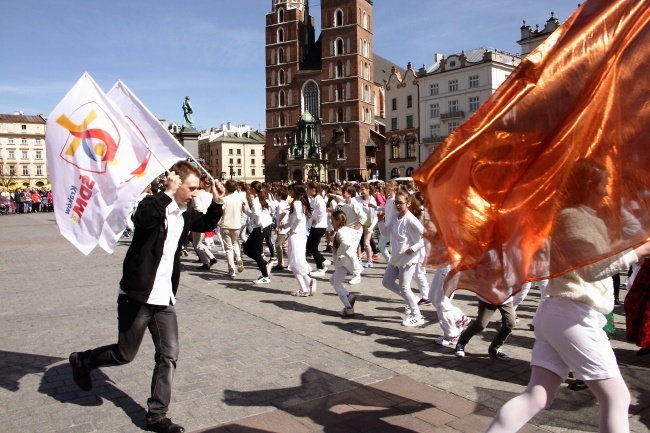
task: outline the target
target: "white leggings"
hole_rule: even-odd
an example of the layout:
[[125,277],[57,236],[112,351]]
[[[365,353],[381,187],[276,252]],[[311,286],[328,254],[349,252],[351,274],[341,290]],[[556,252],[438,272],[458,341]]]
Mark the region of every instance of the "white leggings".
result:
[[[410,286],[412,279],[416,269],[416,264],[408,265],[397,267],[388,263],[382,282],[383,286],[400,295],[406,302],[411,311],[411,315],[420,316],[420,311],[417,303],[418,300],[413,293]],[[399,279],[399,283],[395,280]]]
[[454,338],[460,335],[462,329],[455,324],[462,319],[464,315],[460,309],[452,304],[451,298],[447,297],[444,292],[444,282],[451,266],[447,265],[436,269],[429,291],[430,300],[436,309],[438,319],[445,338],[450,339]]
[[[486,433],[509,433],[518,431],[540,411],[549,407],[553,403],[556,393],[563,381],[558,375],[542,367],[532,365],[532,374],[528,385],[523,393],[507,402],[497,413]],[[608,379],[584,381],[597,398],[599,405],[599,433],[629,433],[628,411],[630,402],[630,395],[622,376],[617,376]]]
[[350,304],[348,299],[349,293],[346,289],[342,283],[347,275],[349,271],[344,267],[337,267],[332,275],[329,280],[330,284],[332,285],[343,304],[347,308],[352,308]]

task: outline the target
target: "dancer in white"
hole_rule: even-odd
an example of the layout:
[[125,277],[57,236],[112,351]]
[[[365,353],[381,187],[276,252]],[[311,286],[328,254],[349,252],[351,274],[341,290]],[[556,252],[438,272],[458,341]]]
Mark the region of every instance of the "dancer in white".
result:
[[389,221],[385,223],[383,212],[378,215],[380,232],[385,235],[390,233],[390,242],[392,246],[392,255],[385,272],[382,283],[387,288],[400,295],[407,302],[406,317],[402,324],[410,327],[423,325],[424,319],[420,312],[417,299],[413,293],[410,286],[417,264],[419,250],[424,247],[423,232],[423,226],[415,216],[408,210],[410,199],[408,193],[401,191],[396,194],[395,201],[397,212]]
[[316,280],[308,275],[312,270],[306,259],[306,243],[307,239],[306,226],[307,218],[311,217],[311,211],[304,185],[295,184],[290,186],[289,192],[293,198],[290,208],[288,223],[289,228],[288,249],[288,269],[292,271],[298,282],[300,289],[292,294],[293,296],[304,297],[312,295],[316,292]]
[[355,295],[349,293],[343,285],[343,281],[348,272],[354,272],[357,259],[357,250],[358,242],[355,242],[356,236],[354,229],[346,226],[346,214],[342,211],[334,211],[331,216],[331,222],[335,232],[333,239],[333,262],[335,267],[335,271],[329,281],[337,293],[344,306],[344,308],[338,313],[345,317],[354,315],[354,307],[356,299]]
[[[363,233],[362,229],[367,217],[367,216],[360,204],[355,198],[357,194],[356,189],[351,185],[347,185],[342,192],[342,196],[338,196],[333,194],[329,194],[330,197],[334,198],[341,207],[341,210],[346,213],[347,222],[347,226],[355,230],[358,242],[360,241]],[[361,273],[363,269],[360,263],[356,260],[353,277],[348,283],[352,285],[361,283]]]

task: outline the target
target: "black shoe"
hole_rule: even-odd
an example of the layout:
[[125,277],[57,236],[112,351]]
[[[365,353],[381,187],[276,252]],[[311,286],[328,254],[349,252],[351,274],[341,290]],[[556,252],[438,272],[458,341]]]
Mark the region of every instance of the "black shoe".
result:
[[209,263],[209,266],[212,266],[217,263],[218,260],[216,258],[212,258]]
[[172,422],[171,419],[165,417],[156,422],[151,423],[147,420],[147,429],[151,431],[162,433],[182,433],[186,430],[181,426]]
[[575,381],[568,385],[568,388],[575,391],[583,390],[588,388],[588,387],[584,381],[576,379]]
[[206,264],[204,264],[196,269],[200,270],[210,270],[210,265]]
[[622,305],[622,304],[618,298],[616,298],[614,303],[616,304],[614,305]]
[[280,271],[284,270],[284,266],[280,265],[277,265],[273,267],[272,270],[279,271]]
[[200,259],[196,259],[194,263],[202,263],[202,260]]
[[79,354],[76,352],[72,352],[69,357],[69,362],[72,369],[73,378],[76,385],[80,388],[85,391],[91,391],[93,387],[92,380],[90,375],[90,371],[84,367],[79,359]]

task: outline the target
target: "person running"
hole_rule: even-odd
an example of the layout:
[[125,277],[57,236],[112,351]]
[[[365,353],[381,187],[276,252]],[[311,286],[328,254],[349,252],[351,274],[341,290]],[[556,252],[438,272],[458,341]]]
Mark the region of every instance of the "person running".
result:
[[244,269],[239,244],[239,238],[242,222],[242,218],[245,200],[241,194],[237,191],[238,185],[236,181],[228,180],[225,185],[226,193],[223,202],[223,216],[220,222],[220,231],[225,246],[229,276],[234,278],[238,272],[242,273]]
[[369,184],[364,182],[359,185],[360,194],[356,198],[366,215],[366,219],[362,228],[362,238],[359,247],[359,256],[361,259],[362,251],[365,252],[366,260],[364,267],[369,268],[373,267],[373,260],[379,258],[380,255],[372,236],[374,228],[377,223],[377,204],[375,198],[371,195]]
[[348,272],[353,273],[355,269],[355,264],[357,261],[357,249],[358,243],[355,242],[356,236],[356,232],[345,224],[347,223],[345,212],[338,210],[332,213],[331,218],[331,222],[335,233],[332,239],[334,272],[329,281],[335,290],[341,301],[344,307],[339,313],[341,316],[348,317],[354,315],[354,307],[356,300],[356,296],[348,292],[343,285],[343,281]]
[[294,184],[288,188],[293,199],[290,208],[288,223],[289,228],[288,249],[288,267],[293,273],[299,284],[299,290],[292,293],[293,296],[304,297],[312,295],[316,292],[316,280],[308,275],[312,270],[306,259],[306,240],[307,242],[306,225],[307,220],[311,215],[311,210],[304,185]]
[[190,231],[205,232],[215,227],[222,214],[223,191],[220,185],[214,184],[212,188],[213,201],[204,215],[188,206],[198,192],[200,171],[187,161],[180,161],[170,168],[165,191],[149,196],[142,200],[134,216],[135,232],[123,263],[123,274],[120,284],[117,304],[118,322],[118,343],[70,354],[69,359],[74,381],[83,391],[91,391],[93,387],[91,371],[99,367],[125,365],[135,358],[147,328],[151,334],[155,348],[155,365],[151,381],[151,396],[147,401],[148,410],[146,416],[147,428],[155,432],[182,433],[186,430],[167,417],[168,409],[171,402],[171,386],[179,355],[178,326],[175,305],[180,276],[181,239]]
[[319,249],[320,242],[327,228],[327,215],[326,204],[321,194],[321,186],[315,182],[309,181],[306,189],[312,211],[311,220],[311,226],[307,240],[306,252],[311,254],[316,264],[317,269],[309,274],[313,277],[324,277],[328,266],[332,264],[329,260],[325,260]]
[[280,271],[284,270],[284,258],[286,254],[288,258],[288,234],[290,229],[288,224],[288,220],[290,212],[290,207],[287,200],[288,196],[287,191],[283,186],[275,192],[275,196],[277,203],[275,210],[274,217],[276,224],[276,228],[277,232],[275,242],[275,252],[277,260],[277,264],[271,269],[275,271]]
[[270,229],[272,220],[269,209],[268,198],[260,182],[256,181],[251,184],[247,194],[247,205],[245,212],[249,219],[252,229],[243,247],[243,253],[255,261],[262,275],[262,276],[253,282],[256,284],[270,284],[271,280],[269,274],[271,264],[263,258],[263,246],[264,240]]
[[392,216],[391,221],[385,222],[383,212],[378,215],[380,233],[390,236],[390,242],[392,246],[392,255],[385,272],[382,283],[385,287],[401,296],[406,302],[407,306],[405,310],[407,318],[401,323],[405,326],[412,327],[424,324],[424,319],[420,312],[417,299],[411,289],[410,284],[416,269],[420,249],[424,247],[423,233],[424,228],[417,218],[409,210],[410,198],[407,192],[399,191],[395,197],[395,204],[398,212]]
[[[360,204],[355,198],[357,194],[355,187],[351,185],[349,185],[342,189],[342,196],[332,194],[328,195],[333,198],[338,204],[343,212],[345,212],[347,220],[347,226],[354,229],[357,237],[357,243],[360,242],[363,232],[362,228],[367,218],[367,216]],[[348,283],[352,285],[359,284],[361,281],[361,272],[364,270],[358,260],[355,265],[355,270],[353,273],[353,277]]]
[[[192,232],[192,240],[195,251],[201,264],[198,268],[198,270],[205,271],[209,271],[212,266],[217,263],[217,260],[204,242],[206,233],[196,232]],[[212,194],[209,192],[211,188],[210,183],[200,180],[201,188],[198,192],[196,197],[192,201],[192,205],[194,209],[202,213],[206,213],[212,199]],[[215,230],[213,228],[209,231]]]

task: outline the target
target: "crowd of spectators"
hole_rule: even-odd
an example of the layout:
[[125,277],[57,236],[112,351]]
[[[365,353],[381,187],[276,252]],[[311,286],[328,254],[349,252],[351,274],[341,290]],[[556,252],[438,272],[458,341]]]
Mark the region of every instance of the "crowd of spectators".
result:
[[23,214],[35,212],[49,212],[53,211],[52,202],[52,195],[51,191],[43,187],[39,188],[35,187],[31,188],[27,187],[23,188],[16,188],[13,192],[3,187],[0,190],[0,214],[4,215],[13,214]]

